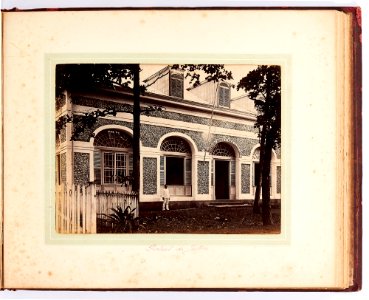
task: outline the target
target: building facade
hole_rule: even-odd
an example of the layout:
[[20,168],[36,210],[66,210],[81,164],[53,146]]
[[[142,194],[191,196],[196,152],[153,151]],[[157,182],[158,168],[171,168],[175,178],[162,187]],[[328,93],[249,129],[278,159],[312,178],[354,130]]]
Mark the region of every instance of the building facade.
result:
[[[252,101],[245,96],[231,97],[232,89],[228,83],[205,82],[194,88],[185,89],[184,74],[166,67],[144,80],[147,90],[141,97],[141,106],[163,106],[163,111],[154,111],[147,115],[141,115],[140,161],[141,169],[140,202],[156,202],[161,200],[161,190],[166,183],[172,196],[170,200],[175,201],[253,200],[257,178],[255,174],[258,167],[259,155],[259,143],[254,123],[256,119],[256,112]],[[56,183],[80,184],[95,183],[98,190],[123,192],[130,190],[129,182],[123,183],[116,179],[132,174],[132,153],[133,117],[131,113],[126,111],[127,103],[132,105],[133,97],[130,89],[91,89],[91,91],[75,92],[66,92],[64,97],[57,99],[56,118],[67,114],[79,115],[99,109],[114,108],[119,111],[116,116],[101,117],[91,128],[85,128],[84,132],[74,141],[70,140],[73,128],[70,122],[56,137]],[[271,167],[271,200],[280,202],[281,184],[280,151],[273,151]]]

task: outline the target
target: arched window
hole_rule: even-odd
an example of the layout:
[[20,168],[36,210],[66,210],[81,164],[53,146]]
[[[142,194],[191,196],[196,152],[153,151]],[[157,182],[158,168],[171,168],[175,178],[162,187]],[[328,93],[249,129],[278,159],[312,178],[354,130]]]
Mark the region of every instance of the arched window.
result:
[[235,157],[235,152],[233,148],[229,144],[222,142],[220,142],[214,146],[211,152],[212,155],[217,156]]
[[191,149],[189,145],[186,141],[179,137],[168,137],[170,138],[166,138],[162,143],[160,148],[162,151],[173,152],[187,153],[191,153]]
[[115,148],[131,148],[132,146],[132,138],[126,133],[122,131],[114,129],[107,129],[109,130],[104,130],[97,134],[97,135],[94,140],[94,146],[114,147]]
[[170,188],[171,194],[178,196],[191,195],[192,177],[192,160],[191,156],[192,152],[189,143],[182,138],[173,136],[165,139],[160,146],[160,150],[164,152],[160,159],[160,181],[161,185],[167,184]]
[[94,164],[95,182],[98,184],[108,185],[115,184],[121,184],[126,181],[127,177],[132,175],[133,164],[132,157],[132,138],[126,132],[115,129],[108,129],[102,131],[95,136],[94,143],[95,148],[94,153]]
[[252,155],[253,160],[259,160],[260,158],[260,148],[259,148],[255,149],[255,151],[253,153],[253,157]]

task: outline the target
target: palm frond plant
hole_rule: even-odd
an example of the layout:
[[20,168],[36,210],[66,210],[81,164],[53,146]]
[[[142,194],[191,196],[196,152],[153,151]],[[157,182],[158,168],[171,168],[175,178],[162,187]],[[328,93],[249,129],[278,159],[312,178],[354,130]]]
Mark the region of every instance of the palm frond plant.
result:
[[112,225],[112,229],[114,233],[132,233],[134,226],[135,223],[134,212],[136,208],[132,209],[128,205],[123,211],[123,207],[117,206],[117,208],[111,208],[112,212],[111,214],[107,215],[108,220],[110,221]]

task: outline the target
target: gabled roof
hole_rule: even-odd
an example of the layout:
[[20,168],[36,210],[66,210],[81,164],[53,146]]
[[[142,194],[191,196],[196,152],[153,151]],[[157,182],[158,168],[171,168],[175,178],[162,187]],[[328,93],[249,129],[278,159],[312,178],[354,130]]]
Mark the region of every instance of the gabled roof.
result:
[[225,84],[229,86],[231,86],[231,84],[225,81],[216,82],[212,80],[209,81],[205,79],[205,80],[202,81],[198,84],[200,85],[194,86],[196,87],[192,86],[187,88],[188,91],[195,89],[205,84],[210,83],[217,84],[221,84],[221,83]]
[[169,64],[168,66],[165,67],[156,72],[145,79],[142,81],[145,83],[150,81],[158,77],[163,75],[167,72],[169,72],[170,68]]
[[244,94],[240,95],[231,99],[231,101],[239,100],[245,98],[249,99],[250,98],[246,95],[248,94]]

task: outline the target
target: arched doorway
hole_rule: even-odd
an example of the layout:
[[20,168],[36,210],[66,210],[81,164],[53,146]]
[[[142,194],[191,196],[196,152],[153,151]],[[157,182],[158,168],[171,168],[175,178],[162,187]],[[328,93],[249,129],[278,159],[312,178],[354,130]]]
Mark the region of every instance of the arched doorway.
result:
[[127,133],[121,130],[115,129],[105,129],[97,134],[93,141],[94,149],[94,177],[96,185],[100,185],[102,190],[128,190],[130,185],[130,176],[132,176],[132,168],[133,164],[132,155],[132,137]]
[[170,136],[163,140],[160,146],[161,155],[160,160],[160,186],[168,185],[171,195],[176,196],[191,196],[192,192],[192,152],[189,143],[181,137],[175,136]]
[[213,157],[212,170],[212,185],[214,185],[214,189],[215,199],[228,199],[233,198],[230,196],[235,194],[235,175],[236,171],[235,158],[236,157],[235,152],[233,148],[229,143],[221,142],[216,144],[211,151]]

